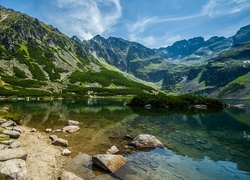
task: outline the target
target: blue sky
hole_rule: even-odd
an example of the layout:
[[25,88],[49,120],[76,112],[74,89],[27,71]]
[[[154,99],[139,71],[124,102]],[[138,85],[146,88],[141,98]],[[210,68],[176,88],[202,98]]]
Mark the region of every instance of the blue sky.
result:
[[215,35],[229,37],[235,34],[240,27],[250,24],[250,0],[1,0],[0,5],[22,12],[37,18],[46,23],[55,26],[62,32],[70,36],[77,35],[81,40],[89,39],[98,34],[106,38],[110,36],[116,37],[120,37],[127,40],[138,42],[148,47],[155,48],[168,46],[179,40],[193,38],[191,37],[202,36],[207,39]]

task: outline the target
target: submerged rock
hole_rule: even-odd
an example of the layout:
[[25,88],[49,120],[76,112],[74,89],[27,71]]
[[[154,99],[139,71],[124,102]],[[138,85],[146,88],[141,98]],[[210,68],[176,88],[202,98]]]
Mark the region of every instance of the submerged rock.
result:
[[73,133],[78,131],[81,129],[79,127],[74,125],[69,125],[71,126],[65,126],[62,131],[65,132]]
[[69,143],[67,142],[69,141],[59,138],[55,139],[52,143],[53,145],[67,147]]
[[70,172],[66,171],[63,171],[60,178],[62,180],[83,180],[83,179]]
[[126,163],[126,159],[122,156],[121,155],[105,154],[100,154],[93,156],[92,159],[94,163],[95,164],[105,170],[109,171],[113,173],[116,171]]
[[21,180],[26,180],[28,177],[27,173],[26,164],[24,160],[20,159],[11,159],[13,160],[9,160],[2,162],[0,162],[0,173],[6,176],[8,178],[6,179]]
[[46,129],[45,130],[46,133],[51,133],[52,131],[52,129],[48,128]]
[[114,154],[118,152],[119,152],[119,150],[116,146],[112,146],[112,147],[108,149],[107,154]]
[[78,126],[80,123],[77,121],[72,120],[68,120],[67,122],[67,126],[69,126],[73,125]]
[[131,143],[135,146],[139,148],[151,148],[160,147],[164,147],[164,145],[157,139],[153,136],[148,134],[140,134],[142,135],[138,135]]

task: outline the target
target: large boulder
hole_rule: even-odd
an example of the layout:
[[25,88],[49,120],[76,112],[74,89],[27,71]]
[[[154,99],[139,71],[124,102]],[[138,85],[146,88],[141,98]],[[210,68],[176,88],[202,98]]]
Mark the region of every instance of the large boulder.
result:
[[164,145],[157,139],[153,136],[148,134],[142,134],[140,135],[139,135],[131,142],[135,147],[140,148],[151,148],[160,147],[164,147]]
[[74,125],[69,125],[71,126],[65,126],[62,131],[65,132],[73,133],[78,131],[81,129],[79,127]]
[[0,173],[6,176],[7,179],[20,180],[26,180],[28,177],[27,173],[26,164],[24,160],[22,159],[10,159],[12,160],[3,161],[5,162],[0,162]]
[[20,134],[19,132],[11,130],[5,130],[2,132],[6,135],[8,135],[12,138],[19,138]]
[[70,172],[66,171],[63,171],[60,178],[62,180],[83,180],[83,179]]
[[105,154],[104,154],[93,155],[92,159],[94,163],[95,164],[105,170],[109,171],[113,173],[116,171],[126,163],[126,159],[122,156],[121,155]]
[[21,159],[26,160],[27,156],[27,152],[20,148],[16,149],[5,149],[0,151],[0,161],[4,161],[12,159]]

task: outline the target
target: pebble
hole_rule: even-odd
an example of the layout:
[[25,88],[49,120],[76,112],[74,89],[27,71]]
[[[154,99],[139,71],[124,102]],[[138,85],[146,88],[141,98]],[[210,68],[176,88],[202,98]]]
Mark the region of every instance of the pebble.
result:
[[32,132],[36,132],[38,131],[34,128],[33,128],[29,131]]
[[72,152],[68,149],[64,149],[61,154],[61,155],[66,156],[70,155],[71,153]]

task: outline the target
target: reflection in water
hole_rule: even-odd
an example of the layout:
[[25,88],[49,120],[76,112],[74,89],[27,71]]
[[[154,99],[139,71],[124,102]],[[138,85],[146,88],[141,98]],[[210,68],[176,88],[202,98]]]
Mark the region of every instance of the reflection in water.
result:
[[[246,138],[250,133],[250,104],[246,101],[226,101],[232,104],[247,104],[248,107],[244,109],[232,108],[227,108],[220,112],[212,112],[205,114],[202,112],[178,111],[148,110],[141,108],[132,108],[123,106],[124,99],[86,99],[80,100],[41,102],[0,102],[0,107],[7,106],[14,112],[18,112],[24,115],[26,124],[43,132],[47,128],[60,129],[64,126],[66,121],[70,119],[79,121],[81,130],[75,134],[68,134],[67,137],[70,143],[69,149],[73,151],[73,157],[80,152],[90,154],[105,153],[107,149],[114,145],[119,148],[121,153],[130,153],[135,149],[128,147],[128,141],[121,138],[128,134],[133,137],[139,134],[144,133],[152,134],[162,141],[168,149],[159,149],[149,152],[140,152],[133,154],[127,154],[128,163],[127,164],[133,173],[129,175],[128,170],[116,175],[124,179],[136,179],[134,176],[146,179],[162,179],[162,177],[171,177],[173,179],[201,179],[246,179],[250,175],[243,171],[250,172],[250,139]],[[57,135],[65,138],[65,134],[59,132]]]

